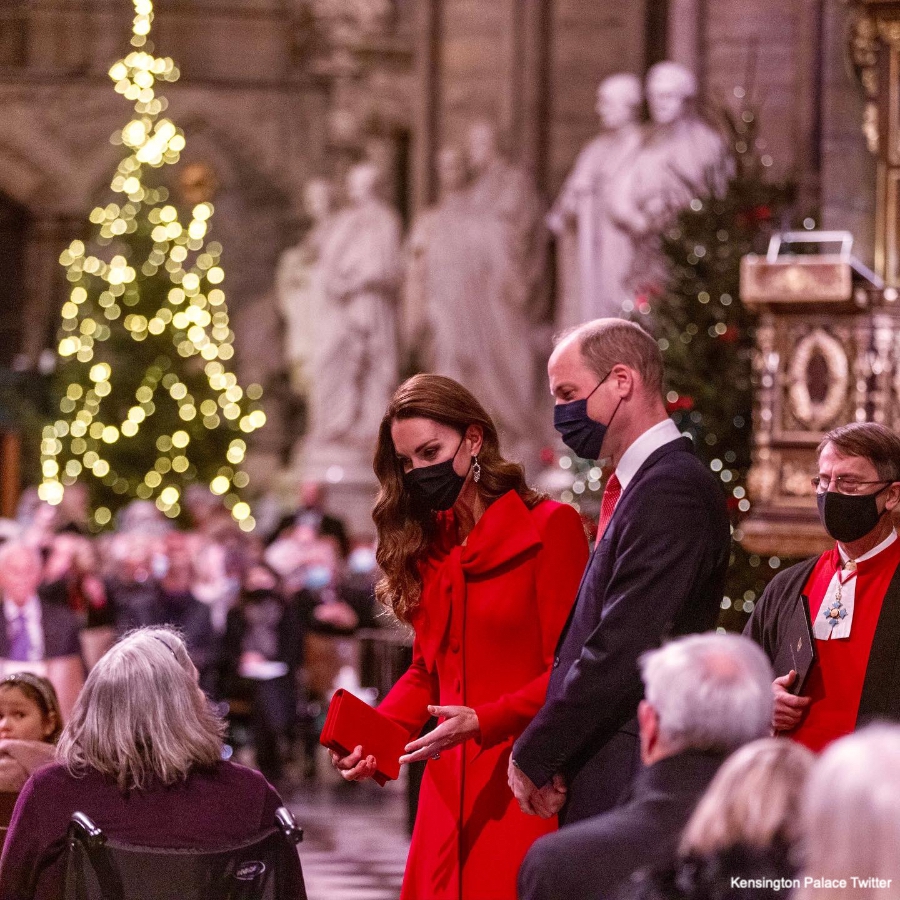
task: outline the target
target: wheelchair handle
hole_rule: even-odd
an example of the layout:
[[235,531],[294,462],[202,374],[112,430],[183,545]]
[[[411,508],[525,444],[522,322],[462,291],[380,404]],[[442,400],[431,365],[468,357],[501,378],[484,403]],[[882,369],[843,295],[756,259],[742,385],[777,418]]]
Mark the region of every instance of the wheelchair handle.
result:
[[90,851],[94,850],[105,844],[107,838],[86,814],[76,811],[71,818],[68,831],[70,839],[78,840]]
[[300,843],[303,839],[304,835],[303,829],[299,827],[290,811],[285,807],[280,807],[276,812],[276,820],[279,827],[284,835],[291,843],[296,844]]

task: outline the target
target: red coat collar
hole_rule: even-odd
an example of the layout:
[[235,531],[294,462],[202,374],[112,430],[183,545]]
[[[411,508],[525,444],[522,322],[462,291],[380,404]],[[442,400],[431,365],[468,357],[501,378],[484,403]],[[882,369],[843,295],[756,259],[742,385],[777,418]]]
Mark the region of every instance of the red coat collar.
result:
[[[440,548],[437,555],[443,559],[438,566],[426,568],[421,601],[413,616],[413,622],[426,664],[431,670],[448,628],[454,598],[460,599],[465,590],[465,576],[485,576],[541,545],[542,541],[528,508],[515,491],[510,491],[498,499],[487,509],[469,535],[465,544],[448,550]],[[452,512],[441,521],[441,535],[446,536],[455,532]]]
[[463,571],[475,575],[484,575],[502,566],[541,544],[541,539],[526,505],[515,491],[509,491],[493,503],[484,513],[461,548],[460,560]]

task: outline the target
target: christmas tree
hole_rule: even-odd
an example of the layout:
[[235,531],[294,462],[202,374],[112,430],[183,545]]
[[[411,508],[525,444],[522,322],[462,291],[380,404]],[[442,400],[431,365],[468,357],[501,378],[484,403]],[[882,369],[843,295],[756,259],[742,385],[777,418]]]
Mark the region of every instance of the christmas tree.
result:
[[74,240],[59,258],[71,287],[61,312],[57,376],[60,418],[43,429],[41,498],[52,504],[60,503],[66,486],[86,478],[93,498],[92,526],[99,529],[110,523],[117,508],[133,498],[152,500],[170,519],[179,517],[184,486],[203,480],[224,502],[244,531],[255,527],[249,506],[239,498],[249,479],[240,467],[247,451],[246,437],[265,423],[258,384],[243,389],[229,366],[234,353],[224,290],[219,243],[206,241],[214,210],[208,201],[182,212],[172,203],[158,170],[177,162],[186,142],[183,133],[164,114],[168,102],[156,92],[157,82],[174,82],[180,73],[170,58],[155,57],[148,38],[153,17],[152,0],[134,0],[132,51],[109,70],[117,92],[133,103],[134,116],[111,140],[125,150],[111,182],[112,201],[91,211],[91,240]]
[[[762,151],[756,110],[746,105],[736,113],[724,112],[722,118],[734,165],[725,189],[701,192],[662,236],[667,276],[662,285],[648,285],[636,298],[634,316],[657,337],[665,360],[667,405],[677,425],[693,437],[696,449],[724,487],[733,516],[735,538],[720,624],[730,629],[740,628],[770,578],[788,561],[775,557],[761,559],[740,547],[740,520],[751,509],[745,482],[751,461],[753,388],[751,379],[755,319],[739,299],[740,259],[748,253],[764,253],[773,230],[782,223],[795,194],[791,185],[774,181],[767,174],[774,160]],[[742,88],[734,93],[743,98]]]

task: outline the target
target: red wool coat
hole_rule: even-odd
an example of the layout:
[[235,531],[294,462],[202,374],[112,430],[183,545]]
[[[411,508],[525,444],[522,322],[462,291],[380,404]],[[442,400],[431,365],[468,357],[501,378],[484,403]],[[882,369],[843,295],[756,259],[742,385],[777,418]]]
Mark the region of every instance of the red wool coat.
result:
[[[512,744],[543,703],[556,643],[572,606],[589,553],[579,514],[570,507],[546,500],[530,511],[516,493],[510,491],[489,507],[461,547],[444,541],[424,568],[422,599],[413,616],[415,635],[413,664],[381,703],[380,710],[417,736],[428,719],[427,705],[465,705],[476,709],[481,729],[481,737],[450,749],[427,763],[400,900],[516,900],[516,874],[527,850],[538,837],[556,829],[556,822],[522,814],[508,787],[507,768]],[[455,533],[451,516],[447,516],[445,536]]]

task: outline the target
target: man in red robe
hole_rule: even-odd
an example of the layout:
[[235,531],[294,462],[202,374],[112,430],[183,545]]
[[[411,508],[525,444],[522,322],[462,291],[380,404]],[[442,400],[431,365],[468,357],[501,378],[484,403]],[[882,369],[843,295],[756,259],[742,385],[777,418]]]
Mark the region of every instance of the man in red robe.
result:
[[900,504],[900,437],[884,426],[873,423],[853,423],[830,431],[818,447],[818,474],[813,478],[821,522],[837,543],[830,551],[780,572],[766,588],[744,632],[761,645],[773,661],[777,657],[789,617],[802,593],[807,596],[818,658],[799,697],[790,692],[797,673],[782,673],[774,682],[773,730],[788,735],[816,751],[873,718],[900,720],[900,550],[891,512]]

